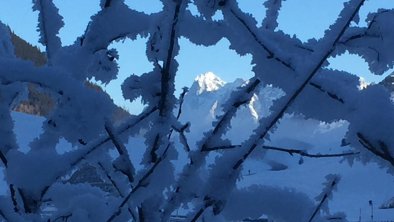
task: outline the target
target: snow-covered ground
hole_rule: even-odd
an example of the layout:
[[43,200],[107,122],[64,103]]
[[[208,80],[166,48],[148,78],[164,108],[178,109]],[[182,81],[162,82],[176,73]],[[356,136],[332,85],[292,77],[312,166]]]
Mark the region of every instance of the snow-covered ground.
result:
[[[356,161],[352,167],[346,162],[340,163],[338,158],[332,158],[312,159],[304,158],[303,165],[298,165],[298,156],[292,157],[285,153],[273,153],[267,153],[266,158],[283,162],[289,166],[287,170],[272,171],[266,161],[252,160],[245,165],[245,170],[243,178],[238,183],[238,187],[245,187],[254,184],[270,185],[274,186],[294,188],[305,193],[312,199],[320,193],[322,188],[321,184],[325,181],[324,177],[328,174],[333,173],[340,174],[342,178],[338,186],[338,190],[334,194],[333,199],[328,203],[332,212],[342,211],[346,213],[349,221],[358,221],[360,210],[362,221],[368,221],[371,211],[368,201],[372,200],[374,204],[374,216],[375,220],[394,220],[394,209],[378,209],[379,206],[394,196],[394,177],[386,173],[384,169],[381,169],[375,164],[362,165]],[[14,112],[12,116],[15,122],[15,130],[20,147],[26,147],[41,131],[41,125],[45,118]],[[332,140],[333,133],[325,132],[327,138],[324,138],[324,134],[316,134],[316,138],[325,146],[324,141],[328,141]],[[6,183],[1,178],[0,183],[0,194],[8,193]],[[133,161],[137,162],[142,150],[135,149],[129,151],[134,154],[137,151],[139,155],[133,155]],[[64,140],[59,146],[59,151],[69,146]],[[308,133],[308,127],[304,126],[304,132],[310,136],[309,141],[313,140],[313,136]],[[284,127],[277,129],[279,133],[289,130]],[[277,140],[279,141],[285,138],[273,137],[273,141]],[[143,140],[139,138],[132,143],[138,142],[142,144]],[[293,123],[287,127],[294,127]],[[0,177],[3,178],[3,170]]]
[[[348,221],[358,221],[361,215],[361,221],[369,221],[371,212],[370,199],[374,205],[374,217],[375,221],[394,220],[394,209],[378,209],[381,205],[394,197],[394,176],[386,173],[386,169],[381,169],[374,162],[364,165],[355,161],[352,166],[341,158],[301,158],[297,155],[291,156],[287,153],[274,151],[261,152],[256,151],[249,161],[245,162],[243,176],[237,183],[238,188],[247,187],[254,184],[293,189],[306,194],[312,200],[321,193],[326,174],[339,174],[341,178],[336,191],[329,203],[330,212],[346,212]],[[324,123],[310,119],[306,120],[297,116],[287,115],[281,121],[276,130],[270,136],[270,140],[267,145],[305,150],[310,153],[341,153],[351,148],[341,146],[341,140],[347,131],[347,123],[343,121]],[[220,113],[220,105],[229,95],[232,90],[243,82],[239,80],[233,83],[226,84],[212,74],[198,77],[186,97],[181,122],[191,121],[190,133],[186,135],[191,146],[201,138],[203,132],[210,128],[212,120]],[[276,96],[274,90],[268,89],[258,96],[247,106],[241,109],[232,123],[232,129],[225,135],[235,144],[240,144],[252,131],[257,125],[257,120],[260,114],[268,112],[271,101]],[[12,116],[15,123],[15,131],[20,151],[28,152],[29,143],[41,133],[41,126],[45,118],[14,112]],[[137,169],[143,155],[144,138],[140,136],[129,140],[127,145],[131,158]],[[2,170],[0,174],[0,195],[4,195],[8,190]],[[71,148],[70,144],[64,140],[60,140],[56,150],[60,153]],[[185,163],[181,161],[175,162],[175,171],[180,171],[183,167],[178,163]],[[186,154],[179,151],[180,159],[184,158]],[[207,162],[212,161],[215,155],[211,155]],[[173,138],[176,143],[180,148],[177,137]]]
[[322,184],[325,180],[325,176],[334,173],[343,176],[338,185],[337,190],[333,195],[333,199],[329,202],[330,212],[346,212],[348,221],[358,221],[361,209],[361,215],[362,221],[369,221],[371,212],[371,208],[368,203],[371,199],[374,204],[374,216],[375,220],[394,220],[394,209],[378,209],[379,206],[389,199],[394,196],[394,177],[389,175],[375,164],[371,163],[366,166],[356,162],[351,168],[347,163],[339,163],[337,159],[319,159],[315,160],[306,160],[302,166],[298,167],[294,167],[281,171],[275,171],[263,170],[263,164],[256,162],[249,165],[253,166],[250,177],[246,174],[239,183],[240,187],[248,186],[252,184],[260,184],[284,187],[290,187],[305,193],[311,198],[315,198],[322,190]]

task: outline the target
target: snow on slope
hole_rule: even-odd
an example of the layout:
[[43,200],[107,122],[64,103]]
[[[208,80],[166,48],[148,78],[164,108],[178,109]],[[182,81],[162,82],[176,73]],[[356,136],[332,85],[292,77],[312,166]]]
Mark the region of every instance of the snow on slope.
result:
[[[342,176],[338,189],[329,205],[333,212],[343,211],[347,213],[349,221],[358,221],[361,208],[361,217],[364,222],[370,217],[370,207],[367,202],[372,199],[376,208],[389,199],[394,196],[394,175],[387,174],[385,169],[381,169],[374,163],[363,165],[357,162],[351,167],[346,160],[341,162],[342,158],[322,158],[318,159],[302,158],[303,163],[299,165],[300,157],[296,155],[292,156],[286,153],[269,151],[264,155],[260,152],[255,152],[253,159],[246,162],[244,169],[244,178],[238,182],[238,187],[244,187],[256,184],[295,188],[307,194],[313,200],[321,191],[325,176],[334,173]],[[270,140],[266,145],[306,150],[310,153],[341,153],[350,149],[346,147],[341,147],[341,141],[347,130],[347,121],[341,121],[330,123],[325,123],[310,119],[306,120],[298,116],[286,115],[281,121],[276,131],[270,135]],[[226,83],[221,86],[209,91],[200,86],[201,78],[205,75],[200,75],[191,88],[185,99],[181,121],[191,121],[191,130],[187,136],[192,147],[201,136],[203,132],[209,129],[216,115],[221,113],[221,105],[235,88],[244,84],[244,80],[238,79],[232,83]],[[250,104],[240,109],[232,123],[232,129],[227,133],[226,137],[232,140],[233,144],[238,144],[245,139],[257,125],[257,119],[267,114],[273,100],[282,94],[280,90],[267,87],[254,97]],[[375,209],[374,218],[378,220],[394,220],[394,209]],[[282,166],[285,170],[272,169],[273,165]],[[210,73],[209,79],[218,79]]]
[[195,80],[196,85],[194,87],[198,88],[197,92],[195,93],[198,95],[202,94],[204,92],[209,92],[218,90],[221,87],[225,84],[225,82],[211,72],[207,72],[196,77]]
[[[183,122],[191,121],[191,126],[190,131],[193,134],[190,139],[192,143],[196,142],[194,138],[200,138],[204,132],[212,127],[212,121],[215,120],[216,116],[222,114],[222,105],[230,96],[230,95],[236,88],[246,84],[245,80],[237,79],[234,82],[226,83],[211,72],[200,75],[196,78],[189,91],[186,95],[184,104],[182,108],[183,111],[180,120]],[[246,106],[239,109],[236,114],[236,118],[233,119],[231,125],[244,129],[240,131],[234,128],[228,131],[226,137],[228,138],[232,138],[233,142],[240,142],[246,139],[247,137],[257,125],[258,119],[268,114],[273,100],[283,93],[280,90],[269,87],[260,90],[257,95],[254,95],[250,103]]]
[[[294,188],[305,193],[312,199],[321,192],[323,179],[327,174],[334,173],[340,174],[342,178],[338,186],[338,191],[334,193],[333,198],[329,205],[332,212],[342,211],[347,213],[349,221],[358,221],[360,209],[362,214],[362,221],[367,221],[370,213],[369,199],[375,203],[374,216],[375,220],[394,220],[394,209],[381,210],[376,208],[394,196],[394,177],[386,173],[385,169],[381,169],[375,164],[363,165],[357,162],[352,166],[345,162],[339,162],[340,158],[331,158],[317,159],[303,158],[302,162],[297,155],[291,156],[286,153],[270,151],[264,155],[260,152],[255,152],[252,158],[245,163],[243,177],[238,183],[237,187],[245,187],[255,184]],[[296,116],[287,115],[280,123],[277,130],[270,137],[270,145],[308,150],[311,153],[321,152],[338,153],[347,149],[340,146],[340,142],[346,132],[347,122],[322,123],[315,120],[305,120]],[[214,117],[220,112],[220,105],[234,88],[242,84],[242,80],[226,84],[209,74],[208,77],[216,81],[215,87],[207,81],[201,80],[211,86],[203,90],[196,86],[192,87],[185,99],[182,121],[191,121],[191,131],[187,136],[191,145],[196,142],[204,131],[208,130]],[[253,109],[260,116],[269,111],[269,105],[278,92],[271,89],[265,89],[256,98],[252,105],[250,104],[241,109],[233,123],[233,127],[227,135],[236,144],[249,134],[257,124],[256,118],[251,109]],[[15,130],[21,151],[27,152],[29,143],[40,134],[42,122],[46,119],[40,117],[14,112],[12,116],[15,122]],[[132,160],[136,164],[137,168],[143,154],[143,137],[130,139],[126,147],[133,148],[129,150]],[[4,194],[9,191],[3,179],[3,170],[0,174],[0,194]],[[57,148],[60,153],[71,148],[67,141],[61,140]],[[272,167],[281,163],[284,167]],[[200,95],[192,93],[201,91]],[[180,166],[175,167],[179,170]]]

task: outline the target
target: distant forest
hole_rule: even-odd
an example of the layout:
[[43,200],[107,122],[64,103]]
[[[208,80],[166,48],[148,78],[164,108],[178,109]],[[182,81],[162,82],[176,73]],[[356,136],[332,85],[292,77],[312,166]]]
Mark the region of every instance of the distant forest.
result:
[[14,45],[15,55],[19,58],[32,61],[35,65],[40,66],[46,64],[47,59],[45,53],[41,52],[38,47],[32,45],[23,39],[21,38],[12,31],[10,30],[11,39]]
[[[39,90],[38,87],[33,84],[28,85],[29,92],[27,100],[23,101],[14,108],[15,112],[16,111],[27,113],[35,115],[46,116],[54,106],[54,102],[48,94]],[[41,52],[38,47],[34,46],[23,39],[17,35],[10,29],[10,33],[12,42],[13,42],[15,55],[19,58],[33,62],[37,66],[42,66],[46,64],[47,60],[45,53]]]
[[[55,104],[53,100],[48,93],[39,89],[40,88],[33,84],[29,84],[28,87],[29,92],[27,100],[23,101],[14,108],[15,111],[22,112],[34,115],[47,116],[53,108]],[[32,62],[37,66],[42,66],[46,64],[47,60],[45,53],[41,52],[39,48],[29,43],[20,37],[16,34],[10,29],[11,39],[14,45],[14,50],[16,57],[24,60],[28,60]],[[125,109],[119,107],[116,111],[114,115],[115,123],[117,120],[121,120],[130,115]],[[98,85],[88,81],[85,82],[87,86],[96,90],[100,92],[103,92],[102,88]]]

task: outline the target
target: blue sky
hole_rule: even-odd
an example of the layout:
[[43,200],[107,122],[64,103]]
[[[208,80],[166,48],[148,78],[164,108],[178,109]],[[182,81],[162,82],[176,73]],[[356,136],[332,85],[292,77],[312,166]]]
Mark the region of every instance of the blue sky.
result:
[[[251,67],[251,56],[240,57],[233,51],[228,49],[229,44],[227,40],[221,40],[217,45],[210,47],[203,47],[192,44],[185,38],[180,38],[181,49],[177,59],[180,64],[176,80],[176,86],[178,90],[185,86],[190,86],[197,75],[208,71],[212,71],[226,81],[232,81],[237,78],[248,78],[252,76]],[[279,24],[278,28],[291,35],[295,35],[304,41],[310,38],[321,38],[325,29],[333,22],[340,11],[344,0],[287,0],[283,4],[278,20]],[[120,58],[119,62],[120,68],[119,79],[111,82],[106,88],[117,104],[124,106],[132,112],[138,112],[142,106],[123,101],[120,89],[120,85],[125,77],[133,73],[138,75],[151,70],[152,66],[144,56],[146,39],[139,38],[135,41],[128,40],[116,43],[111,46],[118,48]],[[99,1],[83,0],[54,0],[64,19],[65,25],[61,30],[59,35],[62,40],[63,45],[69,45],[82,34],[90,19],[99,9]],[[11,27],[18,35],[44,50],[44,47],[38,43],[38,34],[36,30],[37,12],[32,12],[31,5],[31,0],[0,0],[0,20]],[[330,59],[331,66],[363,76],[369,82],[378,82],[384,77],[375,77],[368,71],[368,67],[361,58],[347,54],[338,58]],[[241,9],[254,15],[257,21],[261,22],[265,14],[262,0],[238,0]],[[131,8],[149,13],[161,11],[162,4],[159,0],[125,0]],[[369,11],[375,11],[380,7],[394,7],[394,0],[369,0],[362,9],[360,15],[363,21]]]

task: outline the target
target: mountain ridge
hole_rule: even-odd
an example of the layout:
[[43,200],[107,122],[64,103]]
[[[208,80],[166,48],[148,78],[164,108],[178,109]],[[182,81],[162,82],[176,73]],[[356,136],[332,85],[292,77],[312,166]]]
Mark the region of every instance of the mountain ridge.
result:
[[190,92],[196,91],[194,92],[198,95],[199,95],[205,92],[208,92],[215,91],[222,87],[226,84],[226,82],[212,72],[207,72],[197,76],[194,80],[194,81],[190,89]]
[[[231,82],[225,82],[218,76],[211,72],[207,72],[199,75],[196,78],[185,97],[185,105],[196,108],[196,106],[207,105],[211,107],[209,110],[216,110],[212,116],[214,118],[221,113],[220,106],[230,98],[232,92],[239,87],[246,85],[248,81],[238,78]],[[259,91],[258,93],[254,94],[250,102],[240,109],[246,108],[256,121],[260,118],[262,114],[267,115],[269,112],[269,108],[274,100],[282,94],[281,90],[270,86],[266,86]]]

